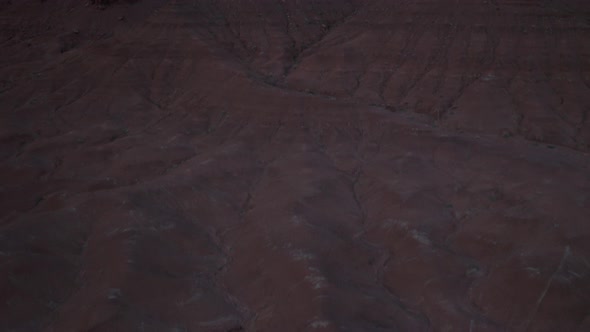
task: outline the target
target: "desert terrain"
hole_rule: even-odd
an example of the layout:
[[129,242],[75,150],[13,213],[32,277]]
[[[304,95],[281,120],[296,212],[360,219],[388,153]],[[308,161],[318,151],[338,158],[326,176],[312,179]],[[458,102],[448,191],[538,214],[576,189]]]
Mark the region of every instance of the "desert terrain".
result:
[[304,331],[590,331],[590,2],[583,0],[193,0],[81,1],[0,0],[0,331],[167,331],[171,332]]

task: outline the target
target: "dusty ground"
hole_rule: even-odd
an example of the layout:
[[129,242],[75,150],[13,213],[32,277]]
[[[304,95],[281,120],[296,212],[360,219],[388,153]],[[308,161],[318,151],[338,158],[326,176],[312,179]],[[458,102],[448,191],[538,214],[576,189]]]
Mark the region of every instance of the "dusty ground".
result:
[[0,331],[590,331],[590,6],[587,1],[438,0],[412,1],[153,0],[108,2],[0,0]]

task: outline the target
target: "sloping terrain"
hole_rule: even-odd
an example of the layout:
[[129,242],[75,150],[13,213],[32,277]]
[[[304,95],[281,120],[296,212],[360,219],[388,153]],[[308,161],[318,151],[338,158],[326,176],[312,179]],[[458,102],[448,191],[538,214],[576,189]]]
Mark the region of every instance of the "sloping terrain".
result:
[[590,139],[590,6],[586,1],[438,0],[413,1],[309,0],[224,0],[62,1],[0,0],[0,331],[590,331]]

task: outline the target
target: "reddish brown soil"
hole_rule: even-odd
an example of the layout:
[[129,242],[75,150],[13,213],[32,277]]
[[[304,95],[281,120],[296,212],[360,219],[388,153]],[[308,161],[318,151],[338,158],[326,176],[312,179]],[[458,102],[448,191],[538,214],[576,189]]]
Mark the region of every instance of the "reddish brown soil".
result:
[[151,0],[94,4],[77,1],[0,0],[0,331],[590,331],[590,5],[587,1],[443,0],[410,1],[310,0]]

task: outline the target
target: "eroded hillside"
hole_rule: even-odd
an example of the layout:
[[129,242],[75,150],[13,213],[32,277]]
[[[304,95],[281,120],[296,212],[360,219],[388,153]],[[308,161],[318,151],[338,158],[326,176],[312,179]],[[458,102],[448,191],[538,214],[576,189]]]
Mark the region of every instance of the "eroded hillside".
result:
[[590,329],[590,226],[590,124],[587,117],[590,106],[589,7],[585,1],[274,1],[151,0],[94,4],[75,1],[1,1],[0,9],[0,331],[585,331]]

